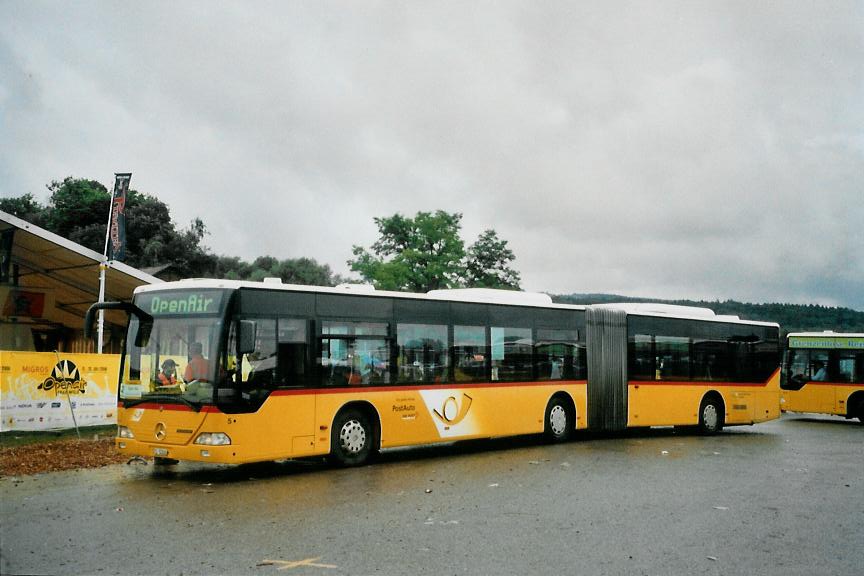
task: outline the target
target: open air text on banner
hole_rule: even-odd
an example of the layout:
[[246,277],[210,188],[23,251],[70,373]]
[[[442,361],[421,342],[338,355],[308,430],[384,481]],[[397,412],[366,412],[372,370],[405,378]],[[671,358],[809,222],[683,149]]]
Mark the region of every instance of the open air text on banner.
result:
[[74,427],[70,403],[74,409],[78,427],[116,424],[117,388],[120,359],[119,355],[43,353],[0,351],[0,431],[18,430],[29,431]]

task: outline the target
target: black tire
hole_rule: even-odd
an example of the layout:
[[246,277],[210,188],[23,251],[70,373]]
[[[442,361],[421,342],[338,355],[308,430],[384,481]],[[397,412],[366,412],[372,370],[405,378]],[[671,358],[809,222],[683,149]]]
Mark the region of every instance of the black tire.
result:
[[559,396],[554,396],[548,403],[545,411],[544,422],[544,436],[547,441],[552,442],[562,442],[569,439],[575,426],[575,417],[574,410],[571,404],[565,397]]
[[714,396],[706,396],[700,404],[698,430],[701,434],[710,435],[719,433],[722,429],[724,425],[724,414],[721,401]]
[[366,462],[374,451],[375,433],[367,414],[357,409],[347,409],[339,413],[334,421],[331,433],[331,451],[330,456],[332,461],[341,466],[359,466]]
[[856,414],[860,424],[864,424],[864,398],[859,398],[856,409]]

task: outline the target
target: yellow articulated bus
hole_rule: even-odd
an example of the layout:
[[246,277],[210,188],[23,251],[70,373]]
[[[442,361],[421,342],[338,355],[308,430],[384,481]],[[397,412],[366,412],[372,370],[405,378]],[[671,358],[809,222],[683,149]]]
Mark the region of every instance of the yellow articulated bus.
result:
[[781,387],[781,407],[782,411],[831,414],[843,416],[848,419],[857,418],[864,423],[864,334],[846,334],[829,332],[792,333],[788,334]]
[[376,291],[370,287],[345,286],[333,288],[285,285],[276,279],[258,283],[214,280],[187,280],[137,288],[132,303],[103,303],[92,306],[84,325],[89,329],[95,310],[117,308],[130,314],[119,384],[117,447],[125,454],[153,457],[163,464],[177,460],[236,463],[326,455],[342,465],[361,464],[380,449],[468,439],[543,433],[551,442],[567,439],[577,428],[618,429],[630,426],[693,425],[714,433],[727,424],[747,424],[779,416],[778,326],[712,315],[711,310],[660,306],[654,308],[556,305],[547,295],[479,289],[444,290],[415,294]]
[[589,424],[591,428],[613,430],[629,427],[662,426],[696,426],[702,433],[716,433],[726,425],[744,425],[779,418],[780,369],[779,326],[775,323],[742,320],[735,316],[717,316],[710,309],[659,304],[611,304],[588,306],[586,312],[588,367]]

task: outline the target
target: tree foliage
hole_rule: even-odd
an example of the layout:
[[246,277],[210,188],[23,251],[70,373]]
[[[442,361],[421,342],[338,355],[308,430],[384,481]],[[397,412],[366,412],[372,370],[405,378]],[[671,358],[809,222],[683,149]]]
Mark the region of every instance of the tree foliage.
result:
[[40,227],[46,228],[45,221],[45,208],[36,200],[32,194],[28,193],[18,197],[0,198],[0,210],[24,220]]
[[[280,277],[285,282],[299,284],[333,285],[343,280],[324,265],[319,265],[314,259],[302,258],[279,261],[272,257],[260,257],[250,264],[236,257],[215,256],[202,244],[208,230],[200,218],[194,217],[186,228],[178,229],[171,216],[169,207],[155,197],[132,189],[127,193],[126,210],[126,263],[137,268],[167,267],[166,273],[173,277],[210,277],[249,280],[259,280],[269,276]],[[108,189],[98,181],[68,177],[62,181],[53,181],[47,187],[50,193],[48,204],[43,206],[30,193],[16,198],[0,198],[0,209],[100,253],[104,250],[109,207],[111,198]]]
[[319,264],[313,258],[302,258],[279,260],[271,256],[258,257],[251,263],[246,262],[237,257],[219,256],[216,260],[213,277],[229,279],[259,281],[269,277],[280,278],[284,283],[306,285],[331,286],[341,283],[344,279],[333,273],[329,266]]
[[500,239],[495,231],[491,229],[487,229],[481,234],[476,242],[468,249],[465,270],[465,280],[467,285],[474,287],[519,289],[520,281],[520,274],[511,268],[510,264],[515,260],[515,255],[507,246],[507,241]]
[[373,284],[379,289],[417,292],[424,292],[436,289],[462,287],[519,288],[519,274],[509,266],[515,257],[504,239],[500,240],[494,230],[486,230],[466,252],[464,241],[460,237],[462,214],[439,211],[432,213],[419,211],[413,219],[397,213],[389,217],[374,218],[380,235],[369,251],[361,246],[353,246],[354,259],[347,261],[352,271],[359,273],[364,280]]

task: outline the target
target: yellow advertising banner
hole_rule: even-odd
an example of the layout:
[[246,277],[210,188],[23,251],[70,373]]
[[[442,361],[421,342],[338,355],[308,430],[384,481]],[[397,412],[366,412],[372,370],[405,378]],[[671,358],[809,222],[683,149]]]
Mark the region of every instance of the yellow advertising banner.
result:
[[73,427],[75,422],[80,426],[108,425],[116,423],[117,390],[120,359],[119,355],[45,353],[0,351],[0,431],[21,430],[33,431]]

